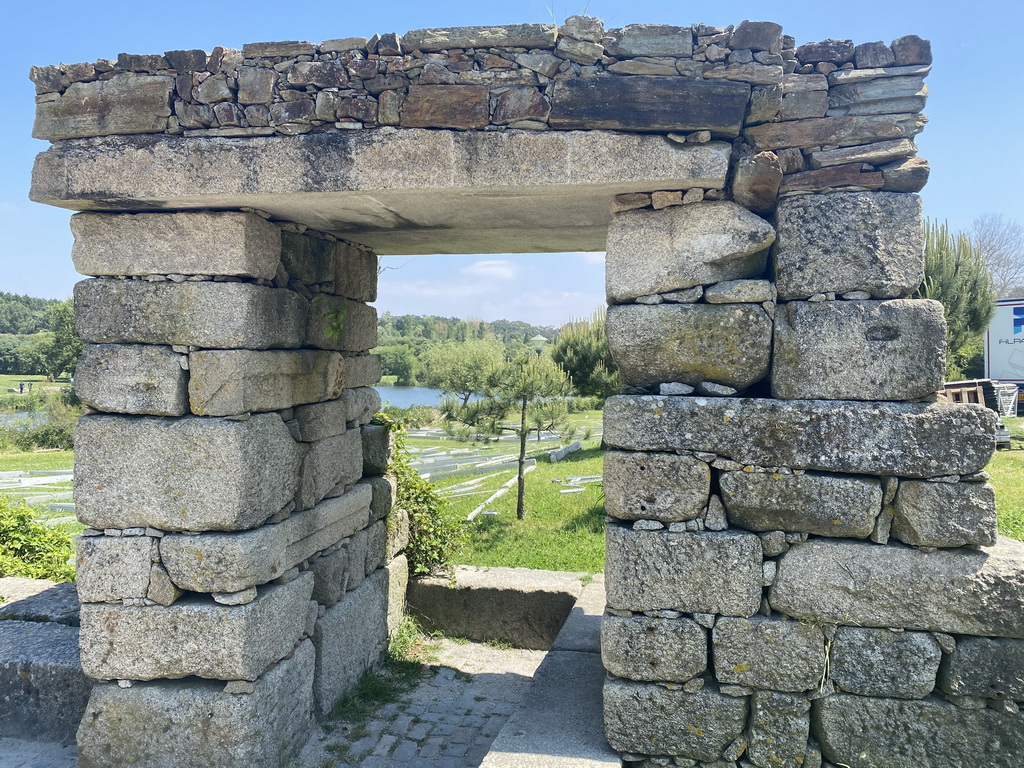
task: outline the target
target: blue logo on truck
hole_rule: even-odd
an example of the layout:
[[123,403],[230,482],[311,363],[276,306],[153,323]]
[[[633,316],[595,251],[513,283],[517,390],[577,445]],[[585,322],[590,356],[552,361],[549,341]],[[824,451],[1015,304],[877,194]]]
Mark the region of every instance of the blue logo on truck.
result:
[[1020,306],[1017,307],[1013,307],[1013,331],[1014,335],[1024,332],[1024,307]]

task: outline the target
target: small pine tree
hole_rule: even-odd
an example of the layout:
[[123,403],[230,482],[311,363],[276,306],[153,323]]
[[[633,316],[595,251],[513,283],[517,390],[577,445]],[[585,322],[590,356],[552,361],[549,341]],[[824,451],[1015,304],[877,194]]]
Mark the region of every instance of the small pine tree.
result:
[[973,359],[978,356],[980,338],[991,322],[995,308],[995,296],[990,275],[983,256],[968,237],[962,233],[951,233],[946,223],[939,224],[929,219],[924,223],[925,255],[925,280],[914,297],[938,300],[944,305],[947,328],[947,380],[963,379]]
[[622,382],[608,345],[605,333],[605,310],[595,312],[589,320],[574,320],[564,326],[552,350],[552,358],[567,375],[579,395],[606,398],[621,392]]

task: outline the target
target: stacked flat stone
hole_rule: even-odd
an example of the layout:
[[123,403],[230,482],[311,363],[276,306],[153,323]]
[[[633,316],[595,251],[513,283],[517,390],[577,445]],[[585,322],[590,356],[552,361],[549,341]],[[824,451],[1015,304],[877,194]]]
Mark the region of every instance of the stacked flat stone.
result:
[[[1024,687],[1024,545],[997,537],[994,494],[983,470],[993,451],[994,414],[981,407],[934,402],[945,371],[945,323],[941,304],[909,298],[924,276],[919,185],[885,187],[886,152],[904,145],[905,109],[922,103],[920,53],[894,67],[904,39],[889,47],[829,41],[796,49],[800,66],[782,80],[782,110],[771,121],[745,129],[722,200],[658,205],[658,193],[617,199],[607,252],[608,340],[629,392],[606,403],[607,611],[602,628],[607,736],[627,765],[896,768],[1018,765],[1024,758]],[[872,139],[844,137],[850,120],[875,120]],[[917,95],[895,96],[910,77]]]
[[83,670],[97,681],[79,731],[80,766],[179,764],[186,753],[218,766],[267,765],[301,748],[314,722],[378,660],[400,615],[408,571],[402,551],[408,539],[408,521],[392,508],[393,482],[386,474],[391,442],[388,430],[368,423],[378,408],[379,359],[367,353],[376,341],[376,257],[364,248],[292,225],[274,224],[252,211],[181,213],[82,213],[72,217],[75,268],[94,277],[75,286],[76,320],[85,347],[76,371],[76,392],[91,410],[76,427],[75,513],[88,527],[77,544]]

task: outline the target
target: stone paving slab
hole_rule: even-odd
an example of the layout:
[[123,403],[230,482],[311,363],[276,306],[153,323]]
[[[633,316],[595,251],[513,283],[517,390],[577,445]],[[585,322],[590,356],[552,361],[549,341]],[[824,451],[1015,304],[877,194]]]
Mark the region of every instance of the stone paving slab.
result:
[[0,741],[0,768],[75,768],[77,761],[77,748],[73,745],[64,745],[48,742],[37,742],[3,737]]
[[323,728],[312,737],[295,764],[304,768],[476,768],[481,764],[498,732],[518,706],[532,682],[534,673],[545,656],[545,651],[499,648],[480,643],[442,639],[434,669],[426,672],[422,682],[399,702],[382,707],[364,728],[356,730],[344,725],[336,726],[333,731]]

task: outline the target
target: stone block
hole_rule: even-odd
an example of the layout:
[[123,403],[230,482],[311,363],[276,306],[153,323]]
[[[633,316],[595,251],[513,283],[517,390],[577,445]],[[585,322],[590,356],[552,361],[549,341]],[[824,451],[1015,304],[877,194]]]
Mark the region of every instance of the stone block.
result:
[[366,550],[366,556],[364,560],[364,574],[368,575],[384,564],[388,545],[388,535],[385,521],[377,521],[369,526],[366,530],[367,545]]
[[400,555],[387,564],[384,571],[387,575],[388,584],[387,599],[387,627],[389,637],[394,635],[406,613],[406,597],[409,579],[409,569],[408,560],[404,555]]
[[394,447],[394,437],[391,431],[386,425],[365,425],[360,428],[362,445],[363,467],[362,476],[382,475],[386,473],[389,465]]
[[425,52],[433,52],[456,48],[484,48],[497,47],[554,48],[558,26],[546,24],[513,24],[515,25],[434,28],[411,30],[402,36],[403,48],[408,51],[417,50]]
[[340,396],[345,382],[344,358],[336,352],[306,350],[296,351],[209,350],[190,353],[188,391],[192,413],[205,416],[223,416],[286,409],[297,405],[334,399]]
[[664,523],[691,520],[699,516],[706,506],[710,487],[711,473],[707,464],[691,456],[668,453],[649,453],[610,451],[605,454],[603,469],[606,513],[614,517],[626,520],[657,520]]
[[347,486],[360,479],[362,472],[362,459],[360,433],[354,430],[350,430],[344,433],[309,444],[309,449],[302,461],[297,492],[295,498],[298,509],[303,510],[313,507],[339,484]]
[[0,737],[69,743],[73,741],[93,684],[82,671],[79,659],[79,628],[56,623],[12,620],[0,622]]
[[337,242],[335,248],[334,293],[359,302],[374,302],[377,298],[378,270],[378,256],[364,246],[346,242]]
[[315,711],[322,717],[328,715],[338,699],[355,686],[362,674],[376,664],[387,647],[389,578],[387,570],[381,569],[365,580],[359,588],[348,593],[345,598],[327,611],[317,622],[313,640],[316,651],[316,667],[313,685]]
[[758,768],[798,768],[805,765],[804,759],[808,749],[808,740],[810,725],[810,703],[805,696],[757,689],[750,698],[751,718],[747,736],[748,743],[746,758]]
[[86,674],[98,680],[125,679],[133,680],[176,679],[191,676],[222,680],[256,680],[268,667],[290,653],[302,635],[313,586],[313,575],[306,573],[286,585],[269,585],[259,588],[257,598],[248,604],[231,606],[219,604],[205,596],[189,596],[170,606],[130,607],[91,603],[82,605],[81,624],[82,667]]
[[763,551],[756,535],[734,532],[679,533],[636,531],[616,525],[608,525],[606,537],[606,588],[608,605],[616,609],[636,611],[672,609],[690,613],[707,613],[750,617],[760,608]]
[[943,657],[938,676],[938,687],[946,693],[957,696],[967,696],[990,699],[1024,700],[1024,640],[975,637],[958,637],[954,652]]
[[826,145],[842,147],[859,145],[891,139],[911,138],[923,130],[926,120],[915,114],[889,115],[872,116],[844,116],[813,118],[783,122],[769,123],[748,127],[744,131],[744,135],[754,146],[755,151],[818,147]]
[[997,526],[995,492],[991,485],[984,483],[935,483],[907,480],[901,483],[895,499],[892,535],[906,544],[936,547],[959,547],[969,545],[991,546],[997,542]]
[[558,83],[553,94],[549,122],[552,128],[567,130],[687,131],[710,130],[718,137],[736,138],[742,126],[751,87],[745,83],[726,82],[646,75],[624,77],[611,74],[599,74],[592,77],[567,79]]
[[253,213],[229,211],[202,211],[183,213],[78,213],[71,217],[71,229],[75,239],[72,256],[76,271],[86,275],[231,275],[272,280],[280,263],[281,235],[278,227]]
[[808,160],[811,168],[816,169],[833,166],[861,163],[878,166],[916,154],[917,148],[913,142],[907,139],[900,139],[874,143],[870,145],[809,152]]
[[686,618],[673,619],[653,618],[640,615],[627,618],[606,614],[601,623],[601,655],[604,668],[617,677],[641,681],[668,681],[685,682],[705,672],[708,662],[708,640],[706,630],[695,622]]
[[481,129],[489,123],[489,89],[482,85],[411,85],[401,108],[400,124],[407,128],[428,128]]
[[162,132],[167,129],[174,78],[165,76],[154,76],[123,73],[106,80],[72,83],[57,100],[37,104],[32,137],[53,141],[72,138]]
[[883,175],[885,189],[889,191],[914,193],[921,191],[926,184],[930,174],[930,166],[924,158],[912,157],[900,161],[894,162],[884,166],[880,169]]
[[605,44],[609,55],[624,58],[658,56],[689,57],[693,50],[693,34],[690,27],[655,24],[632,24],[615,31],[610,31]]
[[639,210],[626,211],[614,216],[608,232],[606,263],[606,292],[610,302],[625,302],[644,295],[673,292],[699,285],[741,278],[760,277],[765,268],[766,250],[775,239],[774,229],[769,223],[733,202],[719,201],[676,206],[657,211]]
[[372,387],[380,381],[381,373],[381,362],[380,355],[374,354],[364,354],[358,355],[346,354],[346,383],[349,388]]
[[365,304],[338,297],[321,294],[314,299],[309,309],[309,317],[306,329],[306,344],[317,348],[349,352],[363,352],[377,346],[377,316],[374,308]]
[[348,423],[356,422],[361,425],[367,424],[380,408],[381,400],[378,391],[372,387],[363,387],[354,388],[348,386],[341,396],[345,406],[345,418]]
[[820,627],[792,620],[787,617],[757,615],[750,618],[719,618],[712,632],[712,651],[716,678],[719,682],[789,692],[801,692],[816,688],[821,684],[826,667],[825,637]]
[[613,357],[626,385],[647,387],[666,382],[678,382],[695,385],[708,381],[743,390],[768,375],[771,355],[772,320],[758,304],[701,304],[619,305],[607,309],[606,336]]
[[93,279],[77,283],[74,290],[76,326],[82,341],[98,343],[134,343],[195,346],[208,348],[235,349],[293,348],[301,345],[307,310],[306,301],[292,291],[236,282],[148,282],[140,280]]
[[312,404],[295,407],[294,415],[298,433],[297,438],[303,442],[314,442],[345,433],[346,428],[347,414],[346,400],[340,398]]
[[942,387],[946,371],[946,325],[942,303],[930,300],[788,302],[775,315],[774,351],[772,361],[772,394],[781,399],[878,400],[914,400],[932,395]]
[[829,671],[832,681],[843,691],[868,696],[915,699],[924,698],[935,688],[936,676],[942,656],[941,648],[930,633],[840,626],[837,630],[831,647]]
[[959,708],[936,697],[917,700],[877,698],[843,694],[819,699],[812,706],[812,726],[820,744],[823,756],[833,764],[848,765],[852,768],[960,768],[966,766],[984,766],[988,768],[1015,768],[1024,761],[1024,719],[1018,714],[999,713],[990,709],[970,710]]
[[879,479],[811,472],[799,475],[761,472],[727,471],[720,474],[721,497],[731,524],[756,532],[777,530],[806,532],[821,536],[866,538],[870,535],[882,506],[882,489]]
[[150,584],[150,574],[156,549],[154,540],[146,536],[123,537],[105,536],[79,536],[75,538],[76,550],[76,585],[81,602],[116,602],[126,598],[146,598]]
[[314,586],[312,599],[328,609],[344,598],[347,590],[347,574],[349,566],[348,550],[343,547],[334,552],[320,557],[312,564],[312,570],[314,577]]
[[782,401],[769,399],[636,396],[617,396],[607,399],[604,414],[604,439],[610,447],[639,451],[711,451],[743,464],[908,477],[932,477],[950,474],[966,474],[983,469],[994,451],[995,413],[978,405],[835,402],[831,401]]
[[[784,177],[779,194],[786,195],[793,192],[829,192],[840,189],[856,188],[867,191],[888,188],[882,173],[875,171],[865,171],[865,166],[861,162],[837,166],[832,166],[815,170],[793,173]],[[918,191],[916,190],[896,190],[900,191]]]
[[336,243],[332,241],[303,234],[282,232],[281,237],[280,261],[289,278],[289,283],[297,283],[305,286],[323,284],[333,285],[336,267],[335,262]]
[[735,698],[721,694],[716,685],[706,685],[695,695],[680,689],[672,690],[656,684],[610,679],[604,683],[604,712],[605,732],[609,743],[616,751],[644,754],[672,755],[707,761],[717,761],[724,751],[743,731],[747,722],[748,707],[746,698]]
[[776,213],[777,238],[773,252],[779,298],[784,300],[806,298],[817,293],[866,291],[876,298],[891,298],[911,295],[923,280],[923,236],[920,199],[917,195],[888,192],[843,192],[824,195],[805,195],[781,200]]
[[372,491],[372,499],[370,507],[370,520],[374,521],[385,518],[392,513],[394,500],[397,489],[395,477],[390,475],[362,478],[357,485],[368,485]]
[[349,592],[358,589],[364,581],[365,575],[365,567],[358,567],[358,564],[365,564],[368,551],[368,537],[367,530],[363,529],[353,534],[348,540],[346,544],[350,565],[346,587]]
[[80,768],[110,768],[114,766],[144,765],[148,768],[180,768],[184,755],[190,764],[232,768],[277,767],[301,750],[313,729],[312,692],[314,652],[310,641],[302,641],[291,656],[270,669],[253,684],[252,694],[226,694],[223,683],[196,680],[137,683],[125,689],[113,684],[95,686],[78,734],[79,756]]
[[960,549],[927,553],[900,545],[880,546],[868,543],[823,539],[815,539],[793,547],[780,558],[777,575],[769,595],[772,608],[792,616],[869,627],[893,627],[949,633],[1024,638],[1024,615],[1019,608],[1024,598],[1024,544],[1001,537],[994,547],[976,550]]
[[188,413],[188,373],[184,368],[188,358],[164,346],[133,344],[85,344],[74,371],[74,388],[77,395],[85,404],[99,411],[166,416],[180,416]]
[[160,551],[163,564],[175,584],[184,589],[197,592],[237,592],[272,581],[314,554],[333,545],[367,526],[372,492],[366,487],[358,486],[349,492],[321,502],[311,509],[293,514],[282,522],[239,533],[206,533],[198,535],[167,534],[160,540]]
[[300,457],[298,448],[278,414],[258,414],[243,422],[191,417],[173,420],[155,418],[96,415],[83,417],[76,426],[75,485],[76,514],[82,523],[98,529],[149,526],[168,531],[242,530],[258,526],[289,503],[296,490]]

